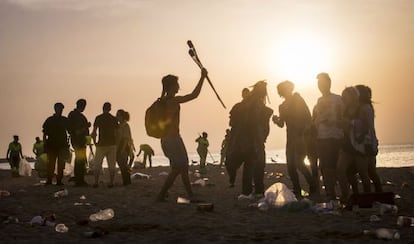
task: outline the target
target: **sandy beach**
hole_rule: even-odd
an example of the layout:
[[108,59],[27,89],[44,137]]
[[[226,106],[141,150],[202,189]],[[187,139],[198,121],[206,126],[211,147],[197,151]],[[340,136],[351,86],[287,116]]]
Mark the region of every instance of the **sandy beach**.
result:
[[[371,235],[363,235],[363,230],[382,228],[397,229],[400,233],[400,242],[406,243],[414,242],[414,234],[413,227],[401,227],[396,224],[398,215],[414,216],[414,180],[412,168],[379,168],[378,171],[384,183],[384,191],[392,191],[401,198],[395,200],[399,210],[397,214],[389,213],[379,215],[371,209],[360,209],[364,211],[339,211],[334,214],[316,213],[310,210],[289,211],[277,209],[263,211],[249,205],[253,202],[247,200],[237,201],[241,186],[241,170],[234,188],[228,188],[228,178],[225,170],[217,166],[208,165],[208,174],[202,177],[208,178],[206,186],[193,186],[198,200],[214,204],[214,210],[207,212],[197,211],[197,204],[177,204],[177,197],[187,197],[179,177],[170,191],[167,202],[157,203],[154,199],[166,177],[162,172],[169,172],[169,167],[158,167],[132,171],[150,175],[150,179],[134,179],[132,185],[125,187],[121,186],[121,176],[117,175],[115,188],[107,188],[108,175],[103,174],[99,188],[76,188],[65,178],[65,186],[42,186],[35,170],[31,177],[12,178],[8,170],[0,170],[0,190],[11,192],[9,196],[0,196],[0,237],[2,243],[139,243],[248,243],[255,242],[270,243],[289,242],[312,243],[343,243],[382,242]],[[266,166],[265,188],[278,181],[292,187],[284,164],[271,164]],[[36,225],[31,226],[28,222],[36,215],[46,215],[56,214],[55,224],[62,223],[68,227],[68,233],[57,233],[53,227]],[[88,221],[90,215],[106,208],[112,208],[115,214],[112,219],[94,222]],[[65,189],[69,190],[67,196],[55,198],[53,193]],[[191,182],[200,179],[194,173],[198,167],[191,166]],[[94,238],[85,235],[94,231],[105,234]],[[381,220],[377,222],[370,222],[370,217],[375,213]],[[93,183],[92,176],[88,176],[87,181]]]

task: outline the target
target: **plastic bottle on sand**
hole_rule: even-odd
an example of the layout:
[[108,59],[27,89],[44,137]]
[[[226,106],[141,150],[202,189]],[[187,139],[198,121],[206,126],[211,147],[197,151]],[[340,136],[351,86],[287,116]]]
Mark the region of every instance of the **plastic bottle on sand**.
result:
[[403,216],[399,216],[397,220],[397,225],[400,226],[414,226],[414,219],[413,217]]
[[372,235],[377,236],[375,237],[379,239],[390,240],[396,240],[400,239],[400,233],[396,229],[378,228],[380,229],[372,230],[364,230],[363,233],[367,235]]
[[110,208],[102,210],[94,214],[90,215],[89,219],[92,221],[107,220],[108,220],[114,217],[114,210]]
[[64,224],[60,223],[62,224],[57,224],[55,227],[56,232],[63,233],[64,233],[68,232],[69,228]]

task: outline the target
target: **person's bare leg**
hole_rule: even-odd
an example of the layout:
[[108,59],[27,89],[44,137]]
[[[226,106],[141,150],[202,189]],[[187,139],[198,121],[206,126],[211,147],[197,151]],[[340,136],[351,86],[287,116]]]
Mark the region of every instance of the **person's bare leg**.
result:
[[167,178],[164,183],[156,199],[158,201],[164,201],[165,199],[166,193],[167,193],[169,188],[171,187],[174,182],[176,177],[177,177],[180,172],[179,170],[175,169],[171,169],[171,171],[168,175]]

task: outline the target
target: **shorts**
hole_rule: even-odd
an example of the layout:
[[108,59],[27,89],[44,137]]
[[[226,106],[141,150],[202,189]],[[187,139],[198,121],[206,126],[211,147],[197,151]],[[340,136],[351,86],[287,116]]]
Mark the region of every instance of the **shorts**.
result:
[[165,156],[169,159],[170,163],[170,166],[173,168],[177,167],[188,166],[189,161],[188,158],[187,152],[183,141],[180,135],[175,135],[177,136],[170,136],[162,138],[161,139],[161,146]]

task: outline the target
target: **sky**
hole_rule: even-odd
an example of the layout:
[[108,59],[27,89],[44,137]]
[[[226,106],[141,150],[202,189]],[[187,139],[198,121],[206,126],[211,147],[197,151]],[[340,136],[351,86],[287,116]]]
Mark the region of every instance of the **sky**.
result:
[[[199,78],[200,71],[188,54],[187,40],[192,40],[213,84],[228,108],[222,108],[208,84],[204,84],[199,98],[181,106],[181,133],[189,152],[196,152],[195,138],[203,131],[209,132],[210,152],[218,152],[227,127],[230,108],[241,99],[241,90],[263,79],[267,80],[271,108],[278,114],[278,106],[282,101],[276,92],[276,85],[283,80],[290,80],[296,84],[295,90],[303,96],[311,109],[319,96],[315,77],[320,71],[329,73],[333,82],[332,91],[339,94],[347,85],[366,84],[372,88],[375,104],[377,134],[381,144],[414,143],[414,121],[412,95],[414,88],[414,1],[406,0],[295,1],[213,0],[180,0],[174,1],[121,0],[0,0],[0,109],[2,116],[0,120],[0,155],[5,155],[13,134],[19,134],[25,155],[30,155],[35,136],[42,136],[42,125],[46,118],[53,114],[53,104],[60,101],[65,105],[64,114],[68,114],[74,107],[77,99],[84,98],[89,102],[84,113],[91,122],[101,113],[103,102],[112,102],[113,114],[118,109],[128,110],[131,115],[130,123],[135,144],[150,143],[161,154],[159,141],[146,135],[144,127],[144,115],[146,108],[161,94],[161,78],[169,73],[179,76],[180,94],[191,93]],[[285,130],[271,124],[271,131],[266,144],[267,149],[282,149],[285,144]]]

